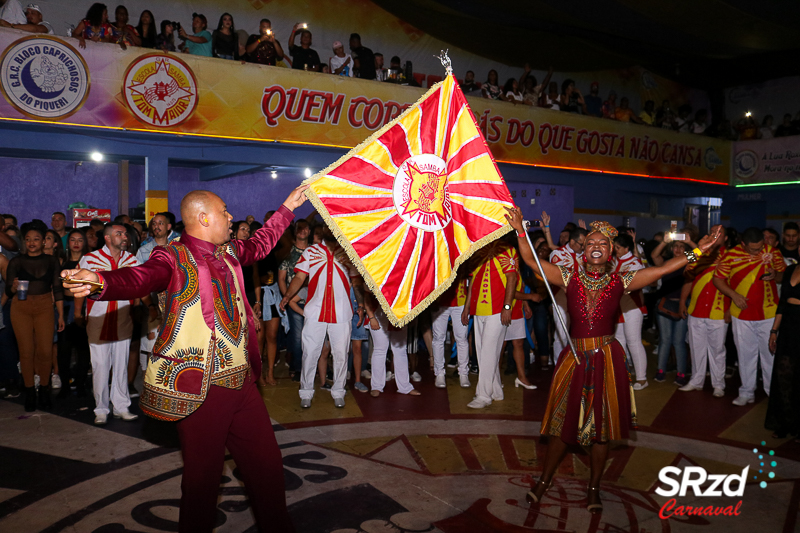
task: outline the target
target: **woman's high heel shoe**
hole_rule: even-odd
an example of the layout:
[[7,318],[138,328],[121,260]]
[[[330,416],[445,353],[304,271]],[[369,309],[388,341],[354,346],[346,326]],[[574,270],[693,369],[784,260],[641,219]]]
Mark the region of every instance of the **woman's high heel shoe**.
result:
[[515,379],[515,387],[517,388],[521,386],[522,387],[529,390],[532,390],[537,388],[537,386],[530,384],[532,385],[528,385],[524,384],[518,377],[516,378]]
[[[587,509],[590,513],[595,514],[602,512],[603,508],[602,502],[598,501],[598,503],[587,504]],[[600,490],[599,486],[597,487],[588,487],[587,500],[591,494],[596,493],[599,500],[600,500]]]
[[[537,504],[540,502],[540,498],[535,495],[535,490],[539,485],[544,483],[542,479],[539,479],[534,486],[527,492],[526,497],[526,501],[532,504]],[[553,478],[547,483],[545,488],[542,494],[542,498],[546,492],[551,488],[553,483]]]

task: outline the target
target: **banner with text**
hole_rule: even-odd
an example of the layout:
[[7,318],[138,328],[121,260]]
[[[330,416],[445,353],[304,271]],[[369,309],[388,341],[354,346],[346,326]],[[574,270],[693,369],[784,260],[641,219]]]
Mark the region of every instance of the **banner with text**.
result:
[[743,141],[734,143],[734,156],[732,184],[737,185],[800,182],[800,137],[795,136],[770,139]]
[[[72,124],[125,128],[130,130],[181,133],[322,145],[352,148],[400,114],[418,99],[425,89],[181,54],[154,53],[131,47],[124,51],[118,45],[88,42],[86,49],[78,49],[76,40],[1,31],[0,85],[5,99],[0,102],[0,117],[33,119]],[[730,174],[731,143],[700,136],[472,97],[467,99],[497,161],[669,178],[728,184]]]

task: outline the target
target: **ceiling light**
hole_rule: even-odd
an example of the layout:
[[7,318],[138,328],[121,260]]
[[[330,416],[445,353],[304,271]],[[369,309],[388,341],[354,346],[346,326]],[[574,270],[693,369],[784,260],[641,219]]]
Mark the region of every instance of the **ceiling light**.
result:
[[312,176],[312,172],[310,168],[305,168],[304,174],[306,178],[310,178]]
[[99,152],[95,151],[90,154],[91,159],[96,162],[101,162],[104,158],[103,154]]
[[277,172],[276,171],[272,171],[271,173],[271,177],[272,179],[276,179],[278,176]]

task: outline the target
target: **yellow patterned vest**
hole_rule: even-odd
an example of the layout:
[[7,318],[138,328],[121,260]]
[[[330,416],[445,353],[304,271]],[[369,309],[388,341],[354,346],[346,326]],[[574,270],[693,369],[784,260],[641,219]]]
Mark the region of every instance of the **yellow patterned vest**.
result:
[[[230,269],[235,287],[226,287],[224,281],[214,280],[205,261],[199,266],[186,246],[174,240],[166,248],[176,262],[176,273],[166,291],[162,293],[161,304],[164,319],[150,357],[139,405],[145,414],[161,420],[176,421],[189,415],[203,403],[210,384],[237,389],[242,387],[250,370],[247,347],[248,337],[248,325],[245,302],[238,296],[238,278],[228,259],[229,255],[234,257],[234,249],[228,244],[223,259]],[[213,302],[201,301],[201,287],[212,289]],[[213,312],[214,328],[209,327],[206,316]]]

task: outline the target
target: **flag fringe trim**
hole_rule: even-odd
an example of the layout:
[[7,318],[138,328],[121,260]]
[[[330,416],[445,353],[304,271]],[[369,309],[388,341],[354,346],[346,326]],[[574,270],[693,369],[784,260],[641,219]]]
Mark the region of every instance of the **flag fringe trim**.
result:
[[[396,316],[390,304],[385,298],[378,285],[367,270],[360,257],[334,220],[318,196],[309,188],[304,193],[328,226],[348,256],[351,262],[357,269],[389,320],[396,327],[404,327],[422,313],[448,289],[458,276],[458,268],[469,259],[477,251],[512,230],[510,225],[504,226],[474,242],[456,260],[450,276],[430,293],[426,298],[415,306],[402,319]],[[338,166],[379,138],[443,85],[448,79],[447,77],[430,88],[408,109],[324,169],[302,182],[303,185],[309,185],[326,176],[330,170]],[[467,102],[467,107],[493,163],[502,179],[493,156]]]

